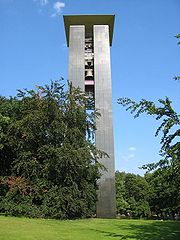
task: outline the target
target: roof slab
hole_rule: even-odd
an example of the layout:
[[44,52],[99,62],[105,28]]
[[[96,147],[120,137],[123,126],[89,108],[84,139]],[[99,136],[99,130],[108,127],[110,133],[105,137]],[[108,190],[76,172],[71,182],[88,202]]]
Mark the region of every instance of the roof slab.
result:
[[93,31],[93,25],[109,25],[109,30],[110,44],[111,47],[112,43],[113,35],[114,23],[115,15],[65,15],[63,16],[64,20],[65,29],[67,44],[68,47],[69,45],[69,30],[71,25],[85,25],[86,33],[89,33]]

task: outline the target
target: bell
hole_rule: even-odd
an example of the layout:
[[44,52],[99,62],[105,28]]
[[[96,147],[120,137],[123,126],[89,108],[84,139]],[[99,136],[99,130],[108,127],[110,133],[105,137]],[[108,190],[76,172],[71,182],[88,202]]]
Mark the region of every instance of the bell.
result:
[[92,62],[92,61],[93,60],[89,59],[85,61],[85,66],[89,66],[89,67],[93,65]]
[[85,77],[88,78],[92,78],[93,76],[93,69],[86,69]]

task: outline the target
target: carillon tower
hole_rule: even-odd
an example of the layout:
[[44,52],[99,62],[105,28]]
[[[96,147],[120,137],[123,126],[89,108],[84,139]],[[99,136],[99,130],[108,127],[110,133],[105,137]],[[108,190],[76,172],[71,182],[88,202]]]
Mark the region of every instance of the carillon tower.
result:
[[69,48],[69,57],[68,78],[75,87],[79,87],[86,92],[88,96],[94,96],[95,106],[99,111],[101,115],[96,121],[97,130],[96,131],[96,145],[98,149],[102,150],[108,154],[110,158],[103,157],[100,161],[108,171],[103,171],[100,179],[98,182],[99,188],[98,193],[97,212],[97,217],[108,218],[112,218],[116,216],[115,176],[114,157],[114,143],[112,119],[112,96],[111,77],[110,54],[110,47],[112,44],[114,21],[114,15],[69,15],[64,17],[64,21],[66,34],[67,44]]

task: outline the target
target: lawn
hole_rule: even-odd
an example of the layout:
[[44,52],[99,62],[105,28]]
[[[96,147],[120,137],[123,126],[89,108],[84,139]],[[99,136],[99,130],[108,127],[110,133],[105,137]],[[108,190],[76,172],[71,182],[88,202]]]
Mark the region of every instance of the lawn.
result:
[[97,240],[108,240],[112,239],[117,240],[125,239],[136,240],[180,240],[180,222],[166,221],[135,220],[105,219],[94,219],[76,220],[72,221],[68,220],[64,221],[56,220],[32,219],[0,216],[0,240]]

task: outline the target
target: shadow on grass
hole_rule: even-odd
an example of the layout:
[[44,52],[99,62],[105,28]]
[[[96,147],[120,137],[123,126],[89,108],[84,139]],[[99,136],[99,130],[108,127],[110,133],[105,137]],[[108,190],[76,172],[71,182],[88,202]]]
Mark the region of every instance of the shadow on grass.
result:
[[101,234],[107,237],[112,237],[116,238],[120,240],[127,239],[132,239],[130,238],[134,239],[134,236],[133,235],[121,234],[111,232],[94,229],[91,229],[91,230]]
[[180,240],[180,222],[148,222],[147,220],[147,223],[143,222],[142,224],[137,224],[138,222],[137,221],[133,223],[133,221],[130,223],[125,225],[117,224],[115,226],[117,230],[113,232],[108,231],[104,230],[92,229],[91,230],[95,231],[107,237],[113,237],[120,240],[130,239],[145,240]]

